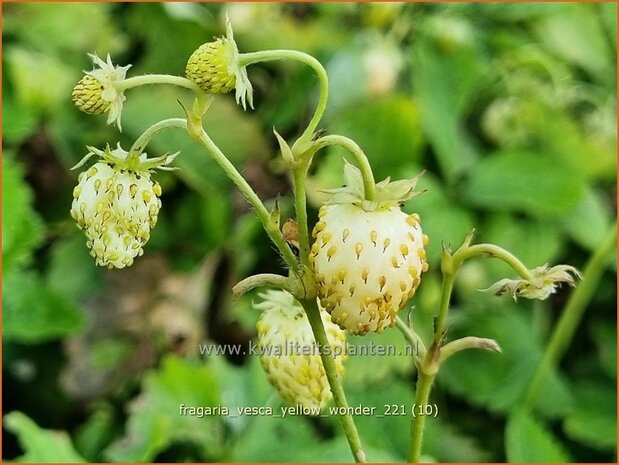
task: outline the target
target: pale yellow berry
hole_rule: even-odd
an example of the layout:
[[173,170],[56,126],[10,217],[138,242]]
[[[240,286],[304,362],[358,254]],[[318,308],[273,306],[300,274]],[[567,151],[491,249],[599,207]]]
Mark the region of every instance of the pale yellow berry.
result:
[[314,231],[315,240],[310,252],[310,261],[316,276],[323,278],[316,281],[319,297],[325,308],[331,314],[333,322],[355,334],[364,334],[368,332],[381,332],[384,328],[394,325],[397,314],[414,294],[420,283],[420,274],[428,269],[425,249],[428,239],[422,233],[419,214],[406,215],[397,205],[373,211],[366,211],[359,205],[343,203],[322,206],[319,225]]
[[[262,300],[254,306],[263,312],[257,325],[258,333],[258,350],[263,367],[267,373],[270,381],[284,399],[294,404],[299,404],[305,407],[319,409],[325,406],[332,397],[332,395],[320,356],[320,351],[328,349],[316,345],[309,322],[301,305],[286,291],[269,291],[260,295]],[[321,309],[321,316],[329,343],[329,350],[334,359],[338,375],[343,377],[346,346],[345,332],[332,322],[327,312]]]

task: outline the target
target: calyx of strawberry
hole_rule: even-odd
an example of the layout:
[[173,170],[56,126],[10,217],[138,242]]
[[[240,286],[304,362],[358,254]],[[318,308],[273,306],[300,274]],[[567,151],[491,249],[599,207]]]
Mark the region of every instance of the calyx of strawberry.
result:
[[345,184],[342,188],[328,189],[321,191],[332,195],[326,204],[343,204],[347,203],[359,206],[367,212],[388,209],[394,206],[398,206],[411,199],[420,195],[426,191],[415,191],[416,184],[426,171],[423,171],[413,178],[393,181],[388,177],[375,185],[376,196],[371,200],[367,199],[361,171],[356,167],[344,159],[344,178]]

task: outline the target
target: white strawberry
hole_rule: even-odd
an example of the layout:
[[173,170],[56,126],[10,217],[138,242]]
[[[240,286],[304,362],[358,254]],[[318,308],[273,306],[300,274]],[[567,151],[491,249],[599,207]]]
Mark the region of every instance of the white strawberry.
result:
[[103,158],[78,176],[79,184],[74,188],[71,215],[76,221],[78,227],[84,231],[87,237],[87,244],[98,265],[110,268],[123,268],[132,264],[136,256],[142,255],[144,245],[150,237],[150,229],[155,226],[161,203],[161,189],[158,183],[151,179],[151,172],[153,168],[165,169],[167,164],[172,161],[175,155],[147,159],[145,153],[139,157],[128,157],[128,153],[119,146],[113,150],[108,147],[103,151],[89,146],[90,152],[78,166],[94,154]]
[[381,332],[385,327],[394,326],[397,314],[414,294],[421,281],[421,273],[428,270],[425,248],[429,239],[421,230],[419,214],[408,215],[400,210],[400,204],[418,194],[413,191],[418,178],[392,182],[388,179],[376,185],[376,198],[372,201],[364,200],[361,176],[358,170],[351,165],[345,164],[346,187],[330,191],[333,195],[330,201],[319,209],[319,221],[312,230],[315,241],[312,245],[309,260],[313,267],[321,305],[332,315],[332,320],[342,328],[359,335],[369,332]]
[[279,392],[282,397],[294,404],[298,404],[310,408],[322,408],[333,397],[320,356],[320,350],[329,350],[334,359],[339,376],[343,376],[346,344],[345,332],[332,322],[329,315],[321,308],[321,315],[330,346],[328,349],[316,345],[310,324],[301,305],[286,291],[268,291],[259,295],[263,301],[253,306],[263,312],[257,324],[258,334],[258,349],[261,361],[271,383]]

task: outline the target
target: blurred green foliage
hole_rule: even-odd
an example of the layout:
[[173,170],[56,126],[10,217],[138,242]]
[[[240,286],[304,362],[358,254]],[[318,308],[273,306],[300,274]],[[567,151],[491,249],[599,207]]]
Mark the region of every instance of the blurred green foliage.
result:
[[[145,255],[165,257],[164,277],[190,276],[206,255],[212,259],[205,307],[189,315],[172,313],[152,326],[173,335],[172,344],[134,319],[136,312],[150,315],[150,304],[133,294],[95,306],[93,296],[114,296],[119,288],[113,273],[96,269],[68,213],[77,174],[69,169],[86,154],[85,145],[130,144],[149,125],[162,118],[183,115],[176,101],[191,102],[184,91],[160,87],[128,91],[121,135],[102,118],[80,114],[70,103],[71,88],[90,65],[86,53],[110,54],[118,64],[133,63],[130,73],[183,73],[186,59],[197,46],[222,32],[224,12],[230,15],[241,51],[291,47],[313,54],[325,65],[331,82],[330,104],[321,128],[355,138],[368,155],[378,179],[412,176],[425,169],[420,185],[427,192],[404,207],[421,214],[424,231],[430,236],[430,273],[425,276],[413,312],[416,330],[428,338],[440,288],[439,259],[441,243],[457,246],[474,226],[478,239],[507,247],[531,267],[548,263],[569,263],[582,269],[616,219],[616,3],[380,3],[257,4],[139,3],[9,3],[3,5],[3,176],[2,191],[4,459],[26,462],[66,461],[350,461],[349,452],[337,418],[197,417],[179,415],[179,406],[280,406],[255,357],[200,357],[196,343],[246,344],[256,333],[250,295],[233,304],[228,289],[245,275],[279,270],[281,263],[251,212],[205,152],[180,131],[160,135],[148,148],[150,155],[179,150],[178,172],[157,174],[164,191],[163,208]],[[504,265],[487,261],[468,262],[459,276],[447,338],[471,335],[498,339],[504,355],[475,352],[461,353],[443,367],[433,394],[441,414],[428,422],[424,459],[438,461],[595,462],[616,461],[616,261],[614,255],[564,359],[538,397],[533,413],[520,411],[521,401],[570,290],[563,290],[547,302],[512,302],[476,292],[510,273]],[[291,139],[303,129],[317,99],[317,84],[311,71],[294,64],[265,64],[248,70],[256,91],[256,111],[243,113],[230,96],[218,97],[207,117],[206,129],[268,205],[280,194],[283,213],[291,217],[290,189],[271,129]],[[351,405],[411,404],[415,375],[407,357],[350,357],[345,383]],[[409,417],[356,417],[370,460],[401,461],[407,456]],[[307,187],[313,214],[324,197],[320,190],[341,185],[342,151],[334,149],[319,156]],[[68,375],[83,358],[112,370],[94,393],[77,396]],[[404,344],[396,329],[382,335],[350,338],[353,344]],[[201,336],[197,342],[177,327],[185,317]],[[125,280],[134,286],[151,284],[136,272]],[[90,342],[89,335],[96,329],[105,344]]]

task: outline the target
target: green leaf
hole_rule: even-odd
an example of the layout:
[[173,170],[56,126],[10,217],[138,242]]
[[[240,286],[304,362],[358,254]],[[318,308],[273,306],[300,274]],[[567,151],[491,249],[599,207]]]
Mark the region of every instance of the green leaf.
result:
[[420,192],[426,190],[422,195],[406,203],[403,210],[408,213],[416,212],[420,215],[423,232],[428,235],[430,241],[426,249],[430,266],[439,263],[442,243],[449,245],[458,246],[474,227],[474,219],[471,212],[459,205],[457,200],[450,198],[437,178],[430,173],[426,173],[420,179],[416,190]]
[[[346,374],[344,378],[345,387],[357,388],[391,380],[401,375],[406,375],[411,373],[413,369],[412,356],[415,348],[408,345],[399,331],[394,328],[385,330],[382,334],[370,333],[364,336],[348,336],[348,343],[354,353],[350,352],[346,364]],[[375,352],[370,352],[372,346],[382,346],[389,351],[393,350],[393,355],[380,355]]]
[[510,462],[534,462],[557,463],[567,463],[572,461],[567,452],[561,444],[543,424],[524,411],[516,411],[508,419],[505,435],[507,460]]
[[83,314],[60,294],[46,287],[42,279],[35,272],[14,272],[7,276],[3,277],[3,336],[6,341],[17,341],[25,343],[38,343],[58,338],[78,332],[84,327],[85,319]]
[[189,407],[215,407],[221,404],[216,380],[209,366],[198,363],[194,363],[169,356],[163,360],[160,368],[145,374],[141,394],[131,405],[125,436],[111,444],[104,453],[108,460],[123,462],[150,462],[160,453],[176,442],[187,442],[196,444],[205,460],[209,457],[218,457],[221,452],[223,425],[221,417],[215,416],[204,416],[180,415],[180,405],[184,404]]
[[581,381],[574,388],[575,405],[573,410],[566,418],[563,424],[566,434],[572,438],[589,446],[602,451],[611,451],[616,450],[617,444],[616,391],[614,385],[604,382]]
[[86,239],[82,233],[76,229],[71,235],[56,242],[51,250],[51,259],[47,274],[47,283],[50,289],[60,294],[69,300],[76,303],[97,291],[100,287],[102,274],[101,269],[95,265],[86,245]]
[[28,417],[19,411],[14,411],[4,416],[4,427],[9,431],[16,435],[25,454],[17,458],[15,461],[23,463],[47,463],[54,462],[77,463],[84,463],[87,461],[79,455],[75,450],[67,433],[63,431],[55,431],[42,429]]
[[[476,149],[462,124],[463,113],[470,103],[472,97],[480,85],[484,64],[475,48],[469,43],[452,46],[442,46],[427,35],[420,35],[414,46],[412,60],[414,73],[413,78],[414,89],[417,96],[423,130],[433,147],[443,175],[450,181],[473,164],[478,157]],[[424,28],[430,32],[438,30],[429,24]]]
[[577,206],[575,212],[561,219],[563,228],[575,242],[589,250],[593,251],[601,244],[605,237],[610,226],[611,217],[614,213],[607,199],[598,192],[590,187],[587,187],[584,196]]
[[18,144],[31,134],[36,128],[39,121],[35,112],[28,106],[21,105],[21,106],[16,105],[12,92],[3,91],[3,115],[4,117],[2,127],[3,138],[9,143]]
[[21,265],[26,265],[30,260],[33,250],[41,243],[44,230],[42,221],[32,207],[33,195],[30,188],[23,179],[23,172],[21,168],[7,152],[2,158],[2,209],[3,213],[2,226],[2,253],[3,271],[5,277],[12,270]]
[[374,99],[359,101],[343,109],[335,116],[328,126],[329,133],[340,134],[350,137],[355,140],[367,155],[370,161],[376,180],[381,180],[389,176],[395,179],[398,174],[398,168],[418,162],[421,156],[422,138],[420,129],[419,110],[415,102],[408,97],[396,94]]
[[[494,339],[501,345],[503,352],[498,354],[481,351],[464,351],[450,358],[441,369],[439,376],[440,385],[452,393],[465,398],[472,404],[484,407],[493,412],[508,412],[519,406],[525,394],[542,355],[542,346],[532,329],[532,320],[531,309],[522,304],[517,307],[507,300],[497,303],[497,298],[490,298],[472,303],[470,308],[463,307],[451,323],[448,340],[470,335]],[[569,411],[572,401],[571,395],[566,382],[558,372],[554,370],[549,374],[548,381],[541,392],[535,406],[539,412],[548,417],[562,416]]]
[[609,47],[599,17],[599,12],[596,11],[597,5],[582,3],[567,4],[559,11],[552,15],[549,15],[535,25],[536,33],[548,47],[568,60],[582,67],[594,76],[604,81],[612,79],[612,70],[616,67],[614,63],[614,56]]
[[572,212],[584,196],[584,182],[570,170],[543,156],[528,152],[503,151],[495,153],[478,163],[466,181],[462,193],[464,198],[474,206],[496,211],[505,210],[524,212],[540,217],[555,217]]
[[68,100],[74,84],[79,78],[78,72],[74,72],[63,62],[53,56],[38,52],[23,47],[13,46],[6,50],[5,57],[11,84],[15,91],[17,106],[26,105],[32,112],[45,113],[51,113]]
[[[510,215],[502,214],[497,214],[490,217],[484,228],[480,228],[477,241],[495,244],[508,250],[516,256],[526,265],[530,268],[547,263],[553,263],[560,253],[564,243],[563,237],[556,224],[546,221],[524,218],[516,218]],[[493,264],[497,264],[503,272],[502,277],[512,276],[514,272],[503,264],[494,259]]]

